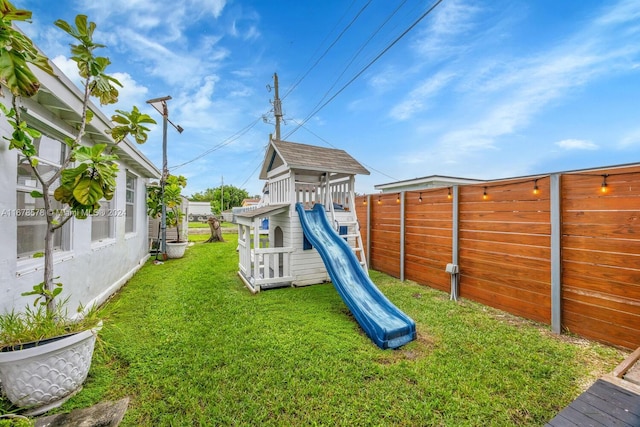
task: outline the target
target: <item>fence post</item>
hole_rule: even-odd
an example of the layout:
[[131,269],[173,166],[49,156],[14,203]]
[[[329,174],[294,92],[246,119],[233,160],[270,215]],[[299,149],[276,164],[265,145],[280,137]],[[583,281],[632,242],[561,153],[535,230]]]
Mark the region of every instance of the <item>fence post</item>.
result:
[[454,184],[453,189],[452,212],[452,263],[457,266],[459,262],[459,186]]
[[400,198],[400,280],[403,281],[405,280],[405,191],[402,191],[399,196]]
[[552,332],[559,334],[561,333],[561,289],[562,287],[561,278],[561,207],[560,174],[550,174],[550,204],[551,238],[551,322]]
[[366,257],[369,268],[372,268],[370,255],[371,243],[371,195],[367,195],[367,202],[366,219],[367,223],[366,230]]

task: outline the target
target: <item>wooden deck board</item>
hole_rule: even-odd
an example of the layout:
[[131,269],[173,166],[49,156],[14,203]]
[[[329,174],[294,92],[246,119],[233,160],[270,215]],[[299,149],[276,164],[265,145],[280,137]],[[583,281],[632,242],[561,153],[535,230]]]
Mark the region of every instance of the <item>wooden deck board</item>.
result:
[[575,425],[582,426],[605,427],[614,426],[636,427],[640,426],[640,395],[634,393],[609,382],[599,379],[590,388],[579,396],[546,425],[550,427],[562,427]]

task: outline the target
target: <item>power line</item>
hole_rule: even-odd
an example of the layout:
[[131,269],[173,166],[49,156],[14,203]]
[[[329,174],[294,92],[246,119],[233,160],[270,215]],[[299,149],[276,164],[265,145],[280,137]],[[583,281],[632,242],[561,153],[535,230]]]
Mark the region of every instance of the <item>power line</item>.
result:
[[337,84],[341,77],[345,74],[348,69],[353,63],[364,49],[391,19],[402,7],[406,2],[406,0],[403,0],[393,11],[376,29],[369,37],[360,47],[352,57],[351,59],[343,69],[343,70],[337,77],[334,82],[327,90],[320,100],[316,104],[313,108],[317,108],[321,103],[329,94],[329,93]]
[[369,5],[372,0],[369,0],[358,12],[352,19],[349,23],[340,33],[308,70],[292,85],[282,98],[284,100],[306,77],[319,63],[343,36],[346,32],[355,22]]
[[[398,42],[439,5],[444,0],[438,0],[404,31],[388,45],[372,60],[344,85],[332,96],[325,102],[314,110],[303,120],[302,124],[306,123],[312,117],[316,114],[332,101],[349,86],[376,62]],[[300,124],[283,138],[286,139],[298,130],[302,126]]]
[[257,170],[262,164],[263,163],[258,163],[257,165],[251,173],[240,186],[241,189],[253,176]]
[[[296,120],[292,119],[292,121],[299,125],[299,127],[303,128],[308,132],[315,136],[322,141],[333,148],[338,149],[340,148],[338,147],[337,147],[333,144],[310,129],[303,124],[296,121]],[[398,181],[399,179],[391,176],[363,162],[361,162],[364,166],[370,169],[395,181]]]
[[202,153],[194,158],[186,162],[170,167],[170,169],[174,170],[191,163],[204,157],[209,154],[222,148],[234,142],[254,127],[262,118],[261,116],[234,134],[224,140],[218,144]]

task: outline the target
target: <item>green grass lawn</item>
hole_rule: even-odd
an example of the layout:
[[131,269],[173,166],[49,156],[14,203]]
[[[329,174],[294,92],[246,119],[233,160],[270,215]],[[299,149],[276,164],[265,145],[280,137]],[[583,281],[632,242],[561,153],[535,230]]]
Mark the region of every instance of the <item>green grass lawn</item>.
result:
[[[127,396],[132,399],[122,426],[279,425],[540,426],[553,417],[598,376],[613,369],[624,357],[623,353],[612,348],[565,336],[558,338],[549,333],[548,328],[469,301],[451,302],[445,293],[371,272],[371,277],[381,290],[417,323],[418,339],[398,350],[380,350],[363,333],[331,284],[272,290],[252,295],[237,277],[237,235],[225,235],[226,243],[196,244],[189,248],[184,258],[159,265],[148,264],[100,311],[105,322],[91,372],[83,390],[60,409],[65,411]],[[190,236],[191,240],[205,240],[208,236]]]
[[191,221],[189,222],[188,223],[188,228],[190,229],[209,228],[209,225],[205,222]]
[[[209,230],[210,228],[207,222],[201,222],[193,221],[188,223],[188,227],[190,230],[205,229]],[[229,231],[236,231],[237,225],[230,222],[222,221],[220,225],[224,232]]]

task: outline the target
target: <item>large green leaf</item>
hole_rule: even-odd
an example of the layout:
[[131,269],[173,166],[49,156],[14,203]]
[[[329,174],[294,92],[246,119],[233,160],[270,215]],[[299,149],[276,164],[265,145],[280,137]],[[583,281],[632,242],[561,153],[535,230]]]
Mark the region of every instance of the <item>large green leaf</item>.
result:
[[76,178],[86,171],[88,168],[88,164],[84,163],[80,163],[77,167],[73,168],[68,168],[62,171],[62,184],[68,183],[72,183],[76,181]]
[[0,17],[4,20],[11,21],[13,20],[26,21],[30,20],[32,16],[32,12],[27,10],[16,9],[9,1],[5,0],[0,0]]
[[78,202],[84,205],[93,205],[99,202],[103,197],[104,193],[99,182],[88,177],[84,176],[79,181],[73,189],[73,196]]
[[40,84],[37,78],[28,67],[23,55],[19,52],[11,50],[0,49],[0,79],[9,89],[14,96],[30,97],[36,94],[39,89]]
[[31,19],[31,11],[16,9],[8,0],[0,0],[0,81],[6,85],[14,96],[30,97],[37,93],[39,86],[39,82],[26,64],[30,63],[40,68],[49,74],[53,74],[53,69],[45,56],[40,53],[29,38],[13,27],[13,21],[27,21]]
[[139,145],[147,141],[147,134],[150,129],[142,124],[156,124],[157,122],[150,116],[142,112],[135,106],[133,106],[132,111],[128,112],[121,110],[116,110],[116,114],[111,117],[112,121],[121,125],[113,128],[110,132],[116,143],[118,143],[125,139],[128,135],[132,136]]
[[61,185],[54,191],[54,198],[61,203],[65,204],[69,204],[72,200],[73,199],[73,195],[72,191],[69,187]]

